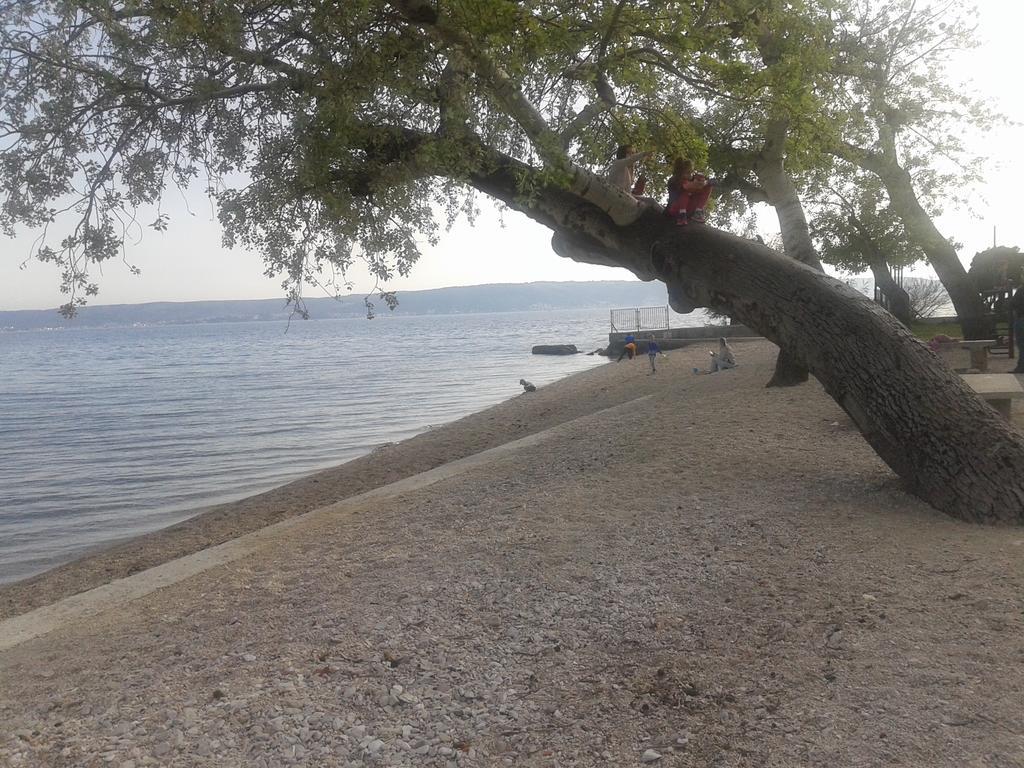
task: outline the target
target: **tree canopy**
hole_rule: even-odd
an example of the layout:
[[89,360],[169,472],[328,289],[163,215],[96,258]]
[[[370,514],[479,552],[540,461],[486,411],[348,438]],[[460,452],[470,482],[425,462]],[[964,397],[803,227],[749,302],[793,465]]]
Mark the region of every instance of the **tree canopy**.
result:
[[976,253],[972,260],[969,272],[980,290],[993,290],[999,288],[1015,287],[1024,285],[1024,256],[1018,246],[993,246],[992,248]]
[[[969,30],[947,4],[922,10],[911,0],[870,3],[854,0],[690,2],[446,0],[313,2],[127,3],[9,2],[3,5],[0,123],[3,127],[0,223],[9,235],[20,225],[44,229],[36,256],[60,264],[70,309],[98,290],[89,266],[116,257],[129,228],[173,226],[159,208],[152,221],[138,221],[138,212],[157,206],[167,184],[200,185],[215,199],[227,246],[244,245],[263,253],[268,274],[284,274],[290,297],[300,297],[303,284],[334,274],[341,280],[356,255],[382,280],[408,272],[418,255],[417,241],[434,242],[443,226],[476,210],[468,176],[491,151],[539,167],[547,178],[566,177],[570,165],[601,169],[619,142],[656,150],[650,189],[659,193],[673,155],[708,161],[753,201],[786,198],[792,210],[805,175],[828,167],[833,152],[862,165],[896,162],[913,177],[916,193],[932,213],[953,179],[928,160],[936,154],[963,156],[953,118],[983,119],[984,110],[943,78],[943,57],[950,47],[970,44]],[[765,192],[766,169],[783,170],[786,191]],[[802,260],[817,260],[805,237]]]

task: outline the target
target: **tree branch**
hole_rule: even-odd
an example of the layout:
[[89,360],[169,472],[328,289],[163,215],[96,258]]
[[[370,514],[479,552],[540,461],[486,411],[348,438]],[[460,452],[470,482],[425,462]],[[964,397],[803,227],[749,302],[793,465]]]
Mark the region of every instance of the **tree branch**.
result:
[[423,29],[437,41],[458,48],[473,66],[476,72],[490,87],[491,93],[497,101],[520,126],[529,138],[541,159],[554,170],[569,171],[571,164],[558,136],[548,125],[544,118],[513,81],[468,35],[452,26],[424,0],[393,0],[393,4],[409,22]]
[[586,105],[559,133],[559,141],[562,147],[567,150],[585,127],[591,123],[594,118],[608,110],[607,104],[603,100],[599,100]]

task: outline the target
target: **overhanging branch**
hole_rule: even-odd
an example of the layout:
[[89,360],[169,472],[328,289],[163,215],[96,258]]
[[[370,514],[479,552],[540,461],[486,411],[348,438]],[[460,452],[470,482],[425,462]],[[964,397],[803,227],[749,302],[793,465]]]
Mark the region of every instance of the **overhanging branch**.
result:
[[456,47],[466,58],[480,78],[490,86],[491,94],[502,108],[519,124],[531,141],[540,158],[554,170],[568,171],[571,164],[558,136],[549,126],[541,114],[525,96],[516,84],[468,35],[451,25],[424,0],[393,0],[393,4],[409,22],[421,28],[440,43]]

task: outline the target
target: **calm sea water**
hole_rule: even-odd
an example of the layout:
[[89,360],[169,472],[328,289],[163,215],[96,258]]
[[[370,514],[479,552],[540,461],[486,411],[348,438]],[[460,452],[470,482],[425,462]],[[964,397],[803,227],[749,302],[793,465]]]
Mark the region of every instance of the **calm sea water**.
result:
[[604,310],[409,317],[384,315],[377,318],[297,321],[289,327],[271,322],[0,333],[0,582],[20,579],[73,558],[90,548],[173,524],[201,507],[258,493],[311,472],[355,458],[380,444],[403,439],[519,394],[521,377],[540,385],[606,361],[601,356],[532,356],[530,346],[540,343],[573,343],[588,352],[607,343],[608,313]]

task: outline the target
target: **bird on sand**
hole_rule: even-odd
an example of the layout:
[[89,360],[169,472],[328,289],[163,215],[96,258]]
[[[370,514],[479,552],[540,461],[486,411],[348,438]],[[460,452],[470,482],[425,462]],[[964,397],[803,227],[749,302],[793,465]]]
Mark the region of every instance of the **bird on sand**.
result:
[[534,384],[524,379],[520,379],[519,383],[523,386],[525,392],[535,392],[537,388]]

